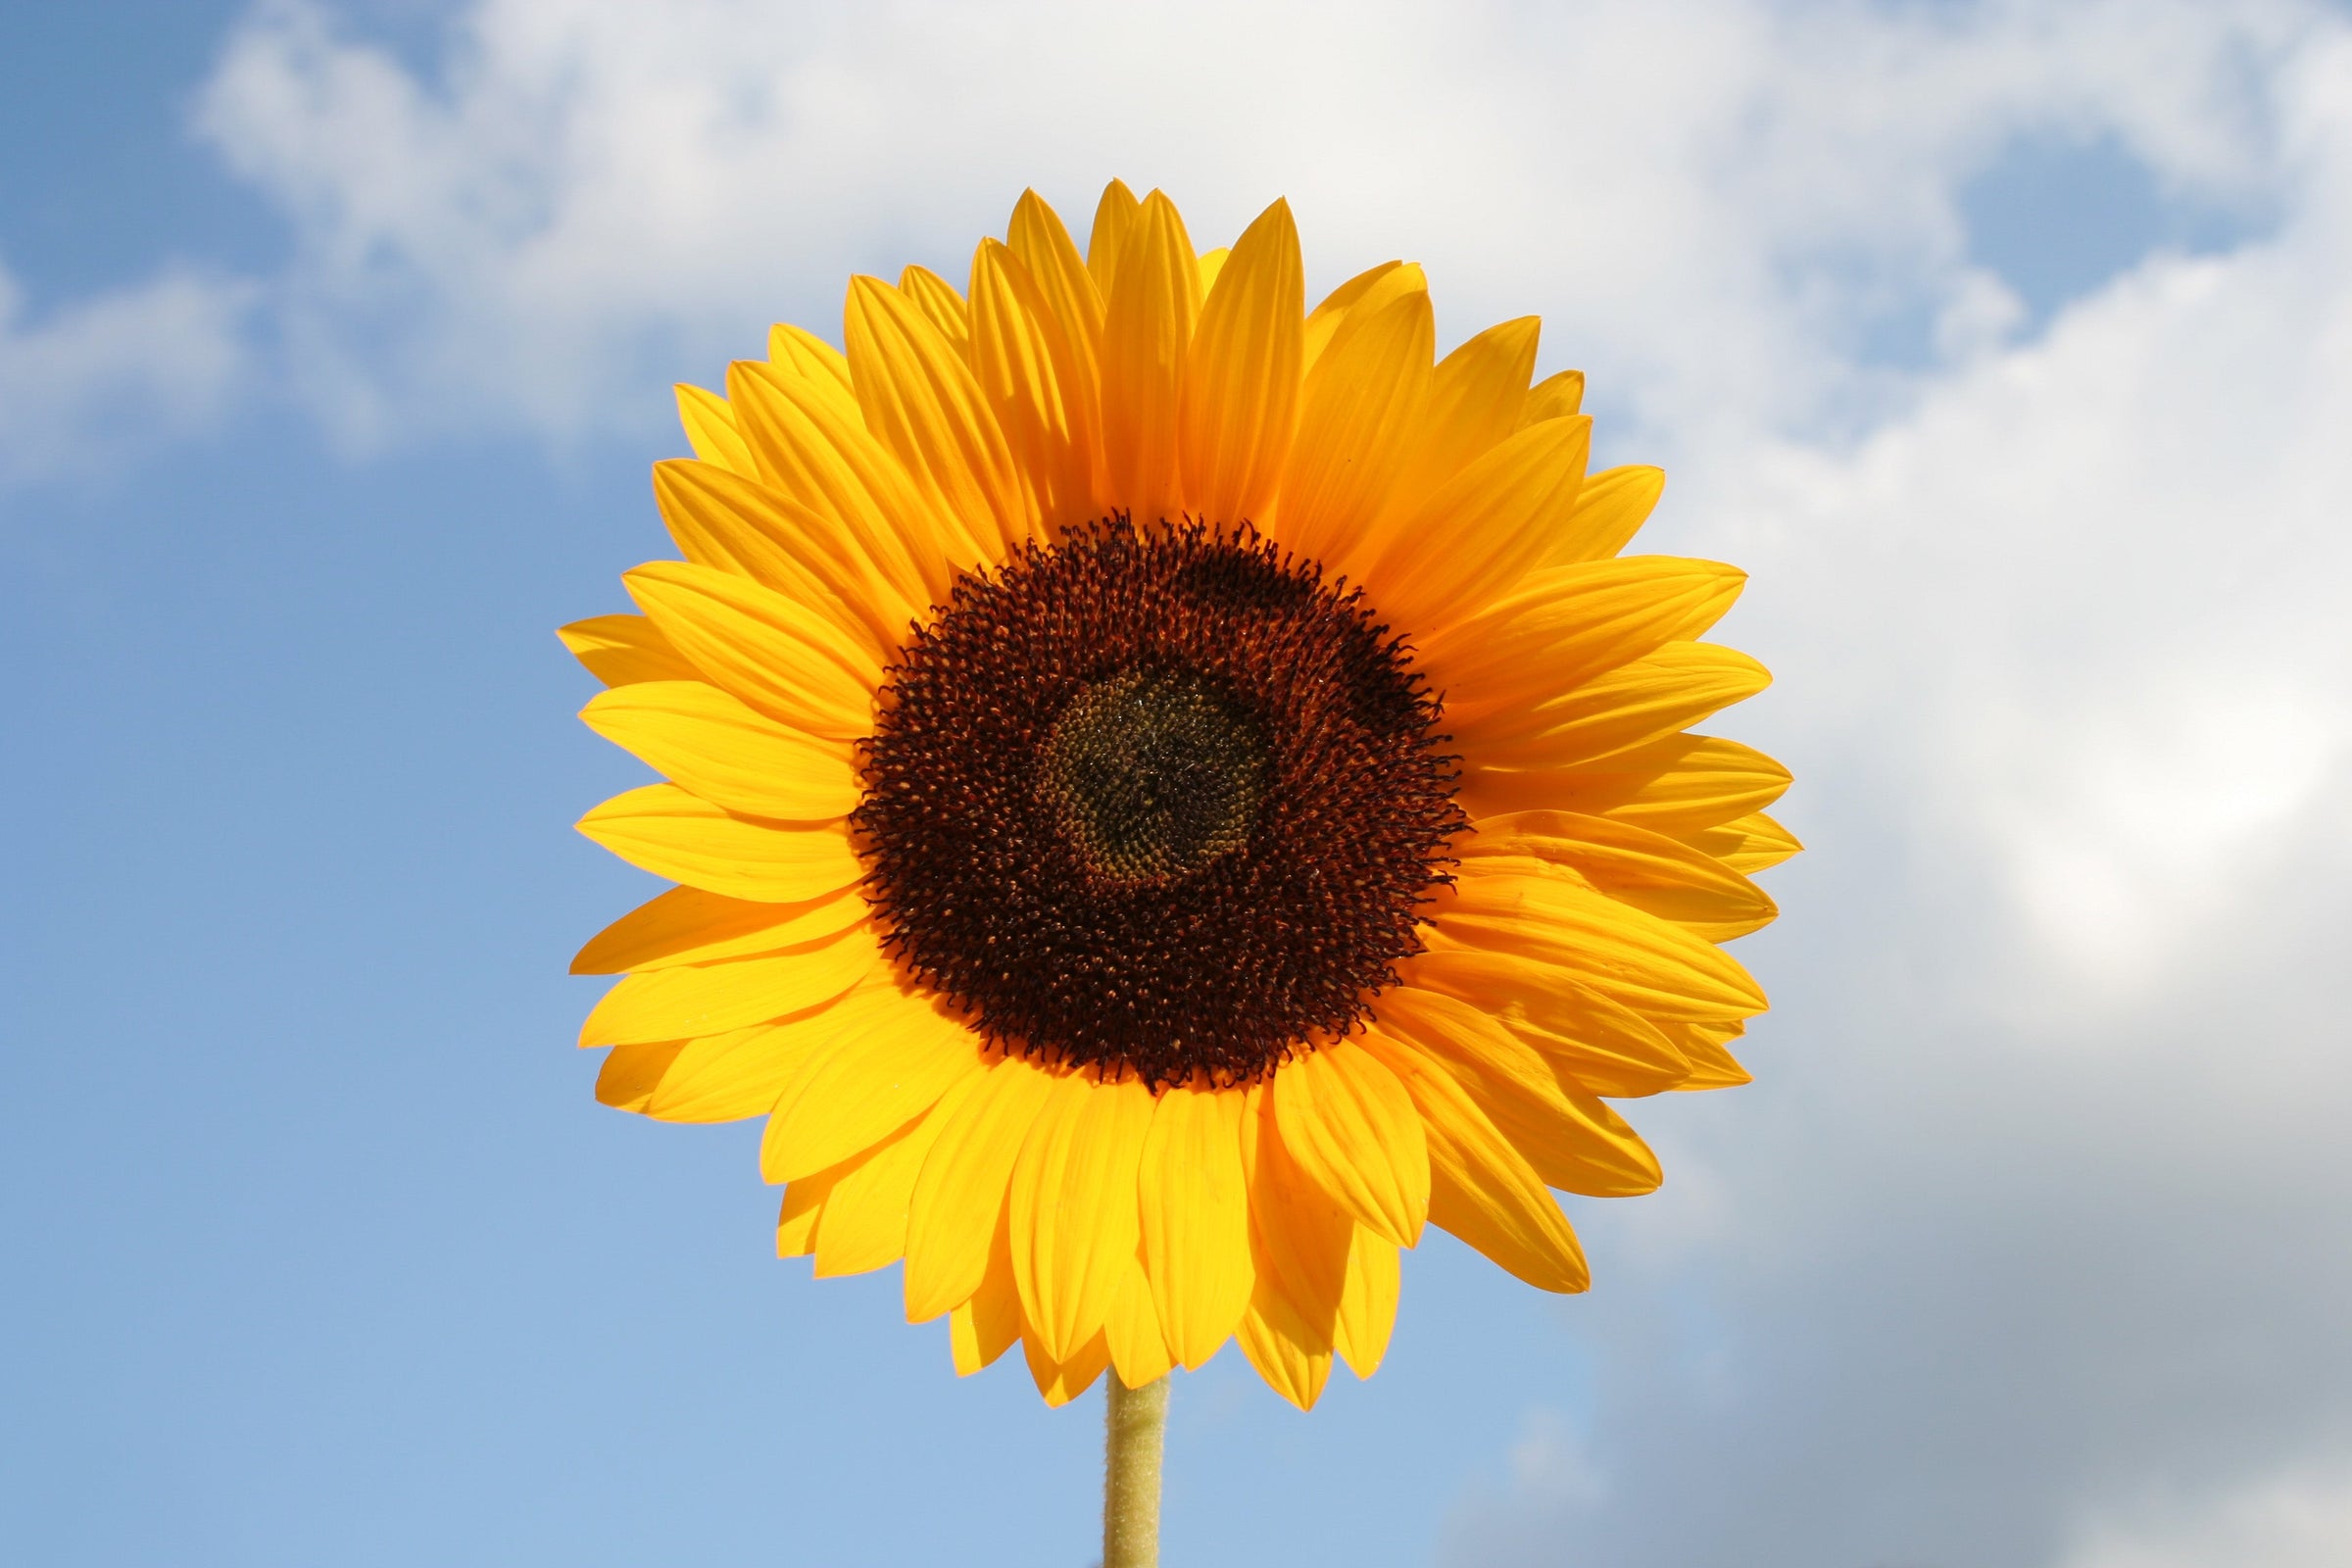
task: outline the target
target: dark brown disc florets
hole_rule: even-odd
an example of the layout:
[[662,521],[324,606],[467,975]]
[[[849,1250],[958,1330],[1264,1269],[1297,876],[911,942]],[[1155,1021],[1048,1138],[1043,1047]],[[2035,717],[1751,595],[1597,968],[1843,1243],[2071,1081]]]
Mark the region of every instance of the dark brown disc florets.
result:
[[949,607],[916,630],[887,676],[876,732],[863,747],[864,799],[854,817],[868,866],[867,891],[902,964],[970,1011],[979,1030],[1009,1050],[1138,1073],[1154,1086],[1205,1076],[1223,1085],[1258,1078],[1318,1031],[1339,1033],[1360,1020],[1396,960],[1419,951],[1417,905],[1444,879],[1449,838],[1462,827],[1435,697],[1424,691],[1403,640],[1375,622],[1361,596],[1255,536],[1190,525],[1138,529],[1116,518],[956,584]]

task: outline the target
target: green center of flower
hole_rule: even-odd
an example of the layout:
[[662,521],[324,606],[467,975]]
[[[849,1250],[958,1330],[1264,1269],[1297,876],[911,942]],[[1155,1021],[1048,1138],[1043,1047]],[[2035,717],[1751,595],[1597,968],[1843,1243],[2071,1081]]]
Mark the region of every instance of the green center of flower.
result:
[[1081,691],[1054,722],[1039,755],[1039,791],[1058,828],[1093,875],[1111,885],[1160,885],[1196,870],[1247,844],[1266,789],[1269,752],[1257,725],[1240,705],[1190,669],[1131,669]]

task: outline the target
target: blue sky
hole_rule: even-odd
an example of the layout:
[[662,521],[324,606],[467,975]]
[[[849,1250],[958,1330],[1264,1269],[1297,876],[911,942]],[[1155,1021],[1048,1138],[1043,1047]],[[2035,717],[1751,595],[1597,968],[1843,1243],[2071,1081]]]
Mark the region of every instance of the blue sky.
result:
[[1735,725],[1798,770],[1787,816],[1814,850],[1774,875],[1785,921],[1740,948],[1774,994],[1745,1091],[1637,1106],[1670,1169],[1655,1199],[1573,1208],[1596,1265],[1591,1297],[1541,1298],[1441,1238],[1412,1256],[1389,1365],[1301,1417],[1227,1355],[1175,1394],[1168,1561],[2316,1568],[2352,1526],[2343,1010],[2325,978],[2352,931],[2344,421],[2352,407],[2352,29],[2309,6],[1852,7],[1249,8],[1256,56],[1224,50],[1240,12],[679,6],[664,16],[543,0],[439,7],[382,3],[28,8],[0,68],[0,519],[11,890],[0,948],[0,1220],[13,1244],[0,1304],[0,1541],[27,1564],[1090,1562],[1097,1515],[1098,1401],[1049,1413],[1014,1364],[958,1383],[940,1330],[900,1323],[894,1275],[817,1283],[773,1256],[753,1129],[651,1126],[593,1104],[569,951],[651,886],[568,831],[579,810],[641,775],[571,716],[591,689],[550,629],[622,605],[615,573],[662,551],[645,468],[682,446],[662,414],[671,379],[713,381],[780,317],[831,331],[849,271],[959,262],[1034,181],[1080,223],[1102,178],[1163,183],[1219,239],[1276,193],[1293,197],[1318,282],[1396,253],[1428,261],[1446,334],[1540,310],[1544,367],[1591,370],[1604,461],[1663,461],[1675,475],[1654,546],[1740,561],[1755,584],[1726,632],[1782,677]]

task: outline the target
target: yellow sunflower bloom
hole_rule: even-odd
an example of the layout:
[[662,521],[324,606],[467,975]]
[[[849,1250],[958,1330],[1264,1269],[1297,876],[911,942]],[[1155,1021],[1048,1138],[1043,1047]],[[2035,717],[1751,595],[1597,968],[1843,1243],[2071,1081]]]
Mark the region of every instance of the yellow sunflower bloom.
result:
[[1620,555],[1661,492],[1654,467],[1590,472],[1580,373],[1531,384],[1538,321],[1505,321],[1436,360],[1428,287],[1415,265],[1375,267],[1306,311],[1293,216],[1277,201],[1226,251],[1198,252],[1174,205],[1110,186],[1083,255],[1034,192],[975,254],[964,293],[923,269],[849,286],[843,352],[790,325],[712,392],[678,391],[693,458],[657,465],[655,493],[680,556],[625,574],[638,611],[566,626],[564,640],[607,686],[582,716],[666,777],[589,811],[580,829],[625,860],[679,883],[590,941],[574,971],[623,975],[586,1020],[605,1103],[679,1122],[766,1116],[762,1170],[784,1189],[777,1247],[831,1277],[902,1262],[908,1320],[948,1319],[956,1368],[968,1374],[1018,1343],[1047,1400],[1066,1402],[1110,1366],[1128,1388],[1207,1360],[1230,1339],[1286,1398],[1310,1407],[1338,1357],[1368,1377],[1390,1343],[1400,1256],[1434,1223],[1542,1290],[1583,1291],[1588,1265],[1551,1190],[1614,1197],[1656,1187],[1657,1161],[1605,1100],[1746,1082],[1727,1047],[1766,999],[1721,946],[1775,917],[1750,876],[1799,848],[1766,812],[1788,775],[1757,751],[1690,728],[1767,684],[1756,662],[1699,639],[1737,598],[1743,574],[1709,561]]

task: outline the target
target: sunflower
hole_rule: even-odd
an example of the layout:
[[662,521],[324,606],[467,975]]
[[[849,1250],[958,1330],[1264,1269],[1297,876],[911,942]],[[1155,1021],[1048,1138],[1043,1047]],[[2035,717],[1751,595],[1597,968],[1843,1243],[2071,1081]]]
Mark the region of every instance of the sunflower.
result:
[[1768,682],[1755,661],[1699,639],[1740,593],[1742,573],[1711,562],[1621,554],[1663,485],[1650,466],[1590,472],[1579,372],[1531,383],[1539,322],[1504,321],[1437,360],[1425,275],[1409,263],[1370,269],[1307,311],[1293,216],[1277,201],[1228,249],[1197,253],[1174,204],[1109,186],[1083,254],[1034,192],[975,254],[964,293],[923,268],[849,285],[843,351],[790,324],[712,392],[677,391],[693,458],[655,466],[656,498],[680,555],[624,575],[638,611],[566,626],[564,641],[607,686],[582,716],[666,778],[590,810],[580,830],[627,861],[678,883],[590,941],[574,972],[622,975],[585,1022],[605,1103],[674,1121],[765,1117],[762,1172],[784,1188],[776,1244],[829,1277],[903,1263],[907,1319],[946,1319],[956,1370],[983,1368],[1017,1342],[1046,1399],[1066,1402],[1110,1366],[1128,1388],[1205,1362],[1230,1339],[1283,1396],[1310,1407],[1337,1358],[1368,1377],[1389,1345],[1404,1250],[1434,1223],[1539,1289],[1583,1291],[1588,1264],[1553,1194],[1631,1196],[1658,1185],[1658,1162],[1607,1100],[1746,1082],[1727,1047],[1766,999],[1720,944],[1765,925],[1776,908],[1748,878],[1799,847],[1764,812],[1788,780],[1769,758],[1690,727]]

